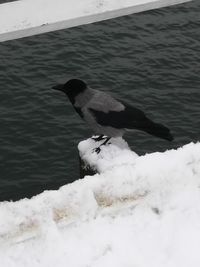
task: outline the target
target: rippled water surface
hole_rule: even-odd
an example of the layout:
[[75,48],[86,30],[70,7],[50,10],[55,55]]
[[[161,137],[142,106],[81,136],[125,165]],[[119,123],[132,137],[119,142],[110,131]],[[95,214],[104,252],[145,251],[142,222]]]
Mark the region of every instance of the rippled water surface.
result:
[[105,90],[143,110],[153,119],[164,124],[170,128],[175,137],[175,141],[171,143],[145,134],[129,134],[125,137],[132,149],[141,155],[149,152],[162,151],[180,146],[192,141],[199,141],[200,120],[200,1],[194,2],[173,7],[142,13],[107,21],[18,40],[0,43],[0,180],[0,200],[17,199],[34,195],[46,189],[56,189],[60,186],[79,178],[79,170],[77,146],[78,142],[90,136],[90,131],[77,115],[64,95],[51,89],[52,85],[74,77],[82,78],[92,87]]

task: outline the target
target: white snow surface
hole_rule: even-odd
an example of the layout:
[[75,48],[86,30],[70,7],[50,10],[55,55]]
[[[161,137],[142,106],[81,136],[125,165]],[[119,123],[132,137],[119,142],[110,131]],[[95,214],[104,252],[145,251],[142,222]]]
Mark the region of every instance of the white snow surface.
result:
[[46,191],[30,199],[25,199],[15,202],[0,202],[0,266],[5,267],[64,267],[173,267],[200,267],[200,261],[199,245],[200,241],[200,143],[191,143],[176,150],[170,150],[163,153],[155,153],[138,156],[130,150],[125,141],[119,138],[111,140],[111,144],[102,147],[101,151],[98,155],[93,151],[97,144],[91,139],[81,142],[78,147],[83,159],[91,164],[100,173],[93,176],[88,176],[71,184],[66,185],[55,191]]
[[192,1],[193,0],[81,0],[20,0],[0,5],[0,41],[4,41],[28,36],[32,35],[76,26],[112,18],[125,15],[161,7]]

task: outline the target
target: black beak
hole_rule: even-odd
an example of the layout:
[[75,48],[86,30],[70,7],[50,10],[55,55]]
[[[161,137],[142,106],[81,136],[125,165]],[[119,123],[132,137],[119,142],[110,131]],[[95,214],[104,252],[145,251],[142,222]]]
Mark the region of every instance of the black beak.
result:
[[64,84],[63,86],[63,84],[59,84],[54,86],[53,85],[52,89],[63,91]]

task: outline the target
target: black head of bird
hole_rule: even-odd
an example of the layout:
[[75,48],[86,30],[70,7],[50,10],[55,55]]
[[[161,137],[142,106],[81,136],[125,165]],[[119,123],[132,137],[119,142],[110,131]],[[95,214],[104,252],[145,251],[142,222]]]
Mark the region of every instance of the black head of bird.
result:
[[64,84],[59,84],[55,86],[51,87],[56,90],[63,91],[69,98],[73,98],[80,93],[84,92],[87,87],[86,83],[79,79],[70,79]]

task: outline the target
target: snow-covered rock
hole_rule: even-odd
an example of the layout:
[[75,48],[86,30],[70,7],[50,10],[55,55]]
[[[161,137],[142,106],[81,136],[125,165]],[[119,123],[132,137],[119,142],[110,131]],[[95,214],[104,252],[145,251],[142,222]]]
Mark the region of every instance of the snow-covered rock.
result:
[[11,267],[49,267],[54,266],[61,267],[65,266],[72,267],[148,267],[189,267],[200,267],[200,261],[199,247],[200,239],[200,143],[191,143],[181,148],[160,153],[154,153],[139,157],[131,151],[125,141],[119,139],[111,140],[111,144],[103,147],[98,155],[94,151],[96,144],[93,140],[89,139],[79,144],[80,155],[97,169],[100,173],[93,176],[88,176],[71,184],[62,187],[56,191],[46,191],[30,200],[26,199],[15,202],[1,202],[0,207],[0,266]]

